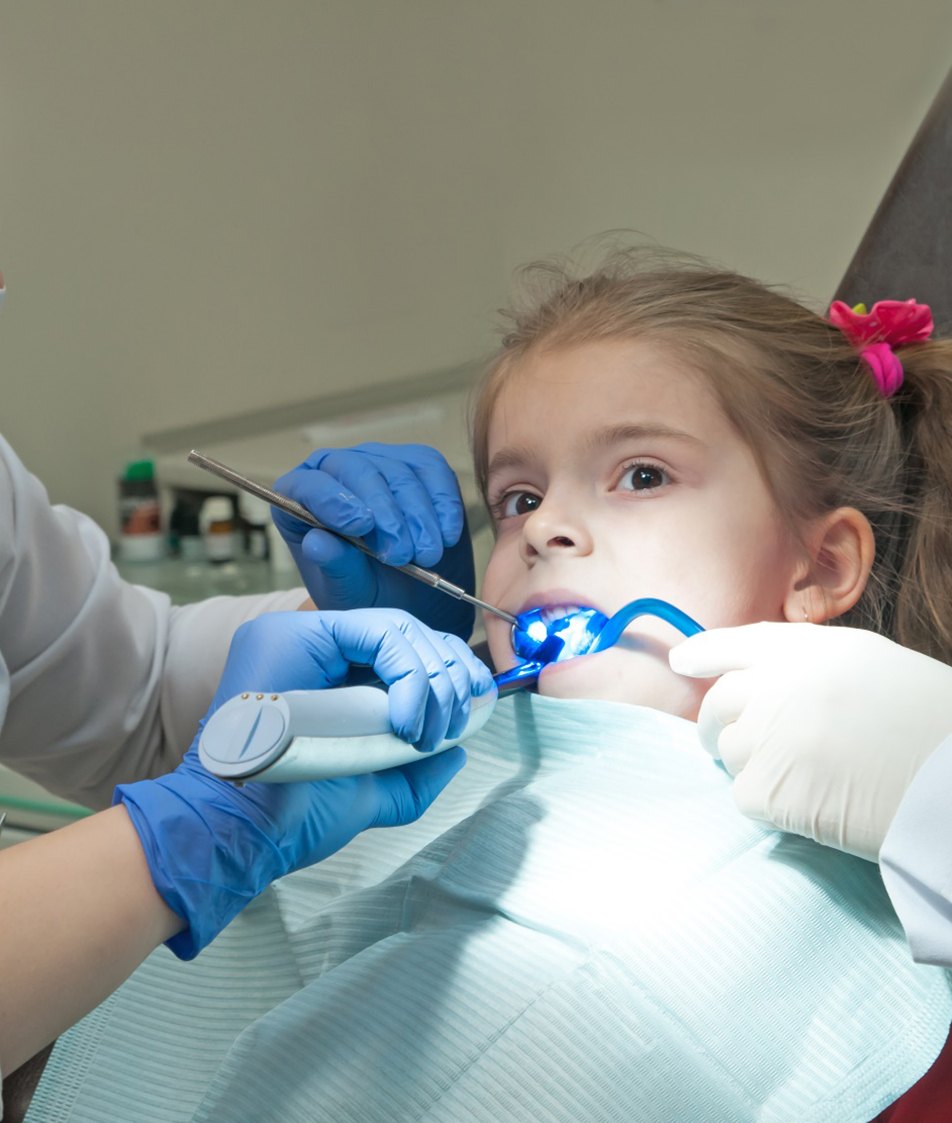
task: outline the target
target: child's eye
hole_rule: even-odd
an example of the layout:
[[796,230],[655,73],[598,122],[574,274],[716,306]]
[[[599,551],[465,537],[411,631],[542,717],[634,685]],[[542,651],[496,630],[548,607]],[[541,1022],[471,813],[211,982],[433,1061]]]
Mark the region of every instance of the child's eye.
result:
[[542,501],[541,497],[531,492],[520,490],[514,490],[504,494],[493,505],[493,515],[497,519],[518,517],[530,513],[538,508]]
[[656,489],[670,482],[668,474],[665,470],[654,464],[646,462],[638,462],[625,468],[619,481],[618,487],[620,490],[643,491]]

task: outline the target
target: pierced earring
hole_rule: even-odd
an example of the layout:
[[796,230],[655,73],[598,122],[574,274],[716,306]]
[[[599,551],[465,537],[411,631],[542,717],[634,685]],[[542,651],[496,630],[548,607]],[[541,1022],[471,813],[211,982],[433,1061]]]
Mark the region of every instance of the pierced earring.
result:
[[804,604],[803,609],[804,622],[810,623],[810,616],[807,608]]

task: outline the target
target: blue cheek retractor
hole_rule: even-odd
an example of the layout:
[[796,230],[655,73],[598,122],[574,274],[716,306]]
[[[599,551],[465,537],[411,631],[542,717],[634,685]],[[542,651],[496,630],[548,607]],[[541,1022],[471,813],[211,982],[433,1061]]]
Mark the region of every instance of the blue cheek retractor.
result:
[[616,643],[630,623],[640,616],[653,616],[668,622],[688,637],[702,631],[702,627],[684,612],[664,600],[653,598],[639,598],[628,603],[609,618],[593,608],[577,608],[561,617],[552,618],[552,610],[544,608],[532,609],[520,614],[512,628],[512,643],[515,654],[526,661],[494,677],[500,695],[534,686],[542,670],[548,665],[578,656],[606,650]]

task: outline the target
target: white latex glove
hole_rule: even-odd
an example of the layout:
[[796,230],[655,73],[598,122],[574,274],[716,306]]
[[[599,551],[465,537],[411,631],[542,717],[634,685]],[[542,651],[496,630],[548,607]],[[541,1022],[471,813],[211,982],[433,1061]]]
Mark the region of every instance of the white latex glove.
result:
[[845,627],[792,623],[761,623],[701,633],[670,650],[670,665],[677,673],[702,678],[721,676],[704,698],[698,718],[700,741],[735,776],[734,795],[740,810],[750,817],[856,855],[875,860],[901,800],[922,763],[952,731],[952,667],[909,650],[877,634]]

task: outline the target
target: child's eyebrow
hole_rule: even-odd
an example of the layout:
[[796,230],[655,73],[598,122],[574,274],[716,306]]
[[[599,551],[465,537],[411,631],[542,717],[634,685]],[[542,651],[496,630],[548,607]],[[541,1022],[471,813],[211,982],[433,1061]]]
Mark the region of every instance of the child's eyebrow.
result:
[[487,468],[487,477],[505,469],[520,467],[533,459],[533,452],[528,447],[512,447],[502,449],[493,456]]
[[595,430],[586,436],[586,444],[593,449],[626,442],[659,439],[669,439],[685,441],[701,446],[705,443],[692,434],[665,424],[653,423],[620,423]]
[[[621,423],[596,429],[585,436],[585,445],[593,451],[624,442],[663,439],[681,440],[703,448],[704,441],[687,432],[665,424],[664,423]],[[536,454],[528,446],[515,446],[499,450],[492,458],[487,469],[487,478],[491,478],[495,473],[508,469],[522,467],[536,458]]]

